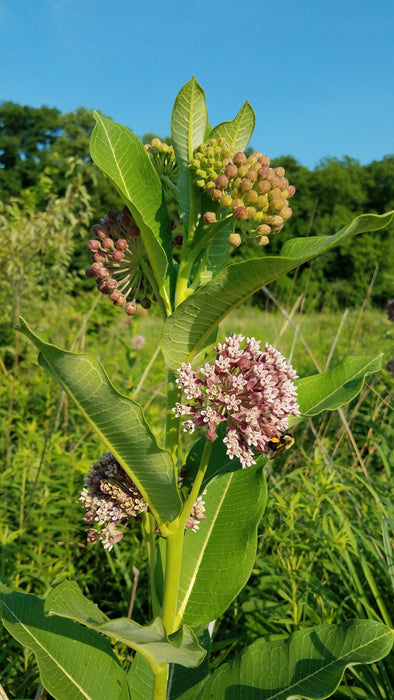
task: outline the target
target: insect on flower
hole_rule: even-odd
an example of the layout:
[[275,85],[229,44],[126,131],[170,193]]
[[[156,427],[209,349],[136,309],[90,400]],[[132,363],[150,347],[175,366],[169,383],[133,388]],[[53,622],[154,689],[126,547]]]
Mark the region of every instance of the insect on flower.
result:
[[284,451],[289,449],[293,446],[295,441],[293,436],[289,433],[284,433],[278,437],[273,437],[268,444],[268,449],[274,453],[271,459],[273,459]]

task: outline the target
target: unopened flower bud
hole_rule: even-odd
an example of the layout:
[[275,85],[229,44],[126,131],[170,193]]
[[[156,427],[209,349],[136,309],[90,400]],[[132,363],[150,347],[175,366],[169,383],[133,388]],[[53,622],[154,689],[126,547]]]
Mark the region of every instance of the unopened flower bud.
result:
[[119,262],[123,260],[124,258],[124,253],[119,250],[114,250],[112,254],[112,258],[114,261]]
[[234,218],[238,220],[239,221],[244,220],[248,218],[247,209],[243,206],[239,206],[233,211]]
[[246,163],[247,159],[246,154],[242,152],[238,152],[234,155],[233,160],[234,164],[238,167]]
[[258,192],[262,194],[266,194],[270,191],[271,187],[270,181],[266,180],[259,180],[256,185]]
[[140,302],[143,309],[149,309],[151,306],[151,302],[149,298],[148,297],[144,297]]
[[280,215],[284,221],[286,221],[291,217],[293,212],[291,208],[289,207],[285,207],[280,210]]
[[136,224],[133,224],[127,228],[127,233],[132,237],[138,237],[140,234],[140,230]]
[[106,250],[113,250],[114,246],[114,242],[111,238],[107,237],[102,242],[102,247]]
[[227,208],[231,207],[233,200],[231,196],[226,194],[222,196],[220,200],[220,204],[223,208]]
[[125,313],[129,316],[133,316],[136,312],[136,304],[135,300],[132,301],[127,303],[125,307]]
[[170,227],[171,231],[175,230],[179,225],[179,221],[177,219],[173,218],[171,218],[170,221]]
[[106,256],[101,254],[102,253],[94,253],[93,258],[94,262],[103,264],[106,260]]
[[117,250],[122,252],[126,250],[128,245],[126,240],[124,239],[118,239],[115,244],[115,246]]
[[[115,307],[116,306],[122,306],[124,305],[126,301],[126,297],[122,294],[119,294],[115,300],[113,299]],[[110,296],[111,300],[113,298],[113,294],[119,290],[114,290]]]
[[101,267],[97,270],[96,275],[98,279],[105,279],[109,274],[107,269],[103,267]]
[[262,236],[267,237],[271,232],[271,228],[267,224],[263,224],[258,227],[258,230],[259,232]]
[[223,193],[222,192],[220,189],[215,187],[210,190],[210,195],[212,199],[213,200],[215,201],[220,199]]
[[205,223],[209,225],[215,223],[216,219],[216,214],[213,212],[206,212],[203,217]]
[[99,241],[95,239],[91,239],[90,241],[89,239],[88,246],[89,250],[94,251],[98,251],[100,248],[100,243]]
[[230,246],[236,248],[240,246],[242,241],[241,236],[237,233],[231,233],[228,239],[228,242]]
[[267,245],[269,242],[269,238],[266,236],[260,236],[258,240],[258,245],[263,246]]
[[243,178],[240,183],[239,188],[240,191],[244,193],[248,192],[250,191],[252,187],[252,183],[249,179],[245,178]]
[[233,163],[229,163],[225,168],[225,174],[228,179],[232,179],[236,177],[238,172],[237,168]]
[[228,186],[228,179],[226,175],[222,174],[223,175],[219,175],[216,179],[216,183],[217,187],[223,190]]
[[108,233],[107,229],[104,225],[98,224],[97,224],[93,226],[92,230],[96,237],[101,239],[102,240],[107,237]]
[[181,246],[183,245],[184,235],[183,233],[179,233],[175,235],[172,242],[174,246]]

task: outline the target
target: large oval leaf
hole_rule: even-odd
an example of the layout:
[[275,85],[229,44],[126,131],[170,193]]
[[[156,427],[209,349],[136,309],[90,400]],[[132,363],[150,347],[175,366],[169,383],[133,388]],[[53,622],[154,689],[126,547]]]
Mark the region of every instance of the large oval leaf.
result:
[[166,275],[168,266],[172,276],[172,257],[170,229],[167,209],[163,204],[160,180],[140,140],[129,129],[95,112],[96,123],[90,139],[90,151],[92,159],[111,181],[126,202],[140,230],[148,257],[168,312],[170,311],[169,290],[169,280]]
[[231,264],[221,272],[211,281],[189,296],[166,321],[162,330],[161,343],[167,367],[176,370],[184,362],[191,361],[206,339],[227,314],[259,289],[301,264],[330,249],[348,237],[364,232],[377,230],[388,226],[394,217],[393,211],[383,215],[366,215],[358,217],[350,224],[332,236],[322,236],[294,239],[285,244],[279,257],[263,257]]
[[183,166],[187,168],[192,158],[194,149],[204,141],[208,118],[204,92],[194,76],[191,80],[182,87],[177,96],[174,105],[171,118],[171,140],[179,167]]
[[388,654],[393,644],[394,632],[380,622],[365,620],[357,620],[337,625],[321,625],[296,632],[288,639],[269,642],[259,640],[246,649],[243,653],[228,663],[223,664],[217,671],[212,674],[200,693],[196,696],[196,700],[210,700],[214,698],[226,698],[226,700],[294,700],[300,697],[310,700],[321,700],[333,694],[340,682],[345,669],[349,665],[375,662]]
[[206,509],[206,518],[199,526],[199,530],[195,533],[186,532],[184,541],[181,573],[179,586],[177,615],[178,621],[193,626],[205,624],[221,615],[243,587],[249,577],[254,564],[257,542],[257,528],[264,511],[267,497],[266,484],[263,472],[260,467],[250,467],[223,476],[210,483],[204,498]]
[[[340,362],[336,367],[326,372],[299,379],[297,383],[298,401],[302,415],[309,416],[316,415],[325,410],[333,410],[348,403],[360,392],[366,375],[380,370],[382,366],[382,355],[365,357],[349,357]],[[293,422],[297,422],[296,418]]]
[[[171,117],[171,139],[174,150],[179,171],[178,181],[179,195],[179,210],[186,232],[189,228],[189,223],[191,203],[196,194],[194,190],[192,178],[189,168],[194,149],[204,141],[208,124],[208,116],[205,99],[205,93],[194,77],[181,89],[176,98]],[[194,211],[192,215],[193,223],[198,211]]]
[[165,521],[174,519],[180,511],[180,498],[176,486],[174,465],[170,454],[159,447],[145,419],[139,404],[122,395],[113,387],[98,360],[91,355],[68,352],[43,341],[30,330],[25,321],[21,318],[17,328],[33,342],[40,352],[39,362],[55,379],[76,403],[83,414],[106,445],[135,483],[148,503],[159,524]]
[[32,650],[37,659],[43,686],[58,700],[106,700],[110,698],[117,700],[130,700],[126,675],[112,650],[110,642],[93,630],[84,628],[73,621],[45,615],[43,608],[45,603],[36,596],[14,592],[6,592],[6,588],[1,586],[0,600],[4,625],[20,644]]

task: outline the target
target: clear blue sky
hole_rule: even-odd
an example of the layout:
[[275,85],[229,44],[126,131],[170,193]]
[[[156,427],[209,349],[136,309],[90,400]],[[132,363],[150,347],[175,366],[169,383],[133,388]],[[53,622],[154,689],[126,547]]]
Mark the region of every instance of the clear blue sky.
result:
[[247,98],[256,112],[256,126],[251,145],[273,157],[291,153],[303,164],[312,168],[325,156],[342,158],[345,154],[366,164],[394,152],[394,0],[258,0],[254,1],[160,0],[0,0],[0,99],[37,107],[45,104],[67,112],[80,106],[99,110],[131,128],[138,136],[149,131],[168,136],[171,111],[177,91],[194,74],[205,90],[211,125],[233,117]]

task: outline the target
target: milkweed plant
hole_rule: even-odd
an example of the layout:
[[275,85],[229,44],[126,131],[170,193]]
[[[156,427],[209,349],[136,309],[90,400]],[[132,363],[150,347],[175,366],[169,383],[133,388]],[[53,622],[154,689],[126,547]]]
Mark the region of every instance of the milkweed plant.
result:
[[[282,167],[271,167],[268,155],[247,148],[255,125],[255,114],[247,101],[232,120],[210,127],[203,89],[193,77],[179,92],[171,116],[171,146],[156,138],[145,147],[130,130],[96,113],[90,155],[124,200],[122,211],[109,210],[95,226],[88,246],[93,260],[86,274],[117,312],[133,317],[139,304],[146,310],[156,304],[161,314],[160,346],[168,373],[165,442],[159,446],[137,400],[118,392],[94,355],[70,353],[42,340],[21,318],[18,327],[38,348],[40,363],[72,398],[107,447],[88,472],[79,497],[88,543],[110,550],[121,541],[129,522],[139,520],[148,555],[152,622],[144,627],[127,617],[112,620],[84,595],[74,580],[55,586],[45,599],[0,587],[4,627],[36,655],[44,688],[58,700],[92,699],[173,700],[326,698],[335,692],[348,665],[374,662],[390,652],[394,632],[378,621],[362,620],[305,628],[284,639],[260,639],[211,672],[209,658],[212,627],[249,580],[256,554],[257,532],[267,502],[266,465],[278,452],[293,445],[292,428],[324,410],[333,410],[352,399],[360,391],[365,375],[380,370],[381,357],[350,357],[328,372],[301,378],[276,348],[267,343],[263,325],[259,339],[233,334],[218,342],[219,322],[259,289],[352,236],[385,228],[394,214],[362,215],[333,235],[288,239],[277,256],[270,253],[271,238],[278,238],[292,213],[291,202],[296,193]],[[135,653],[129,669],[124,668],[111,647],[111,640],[125,644]],[[180,439],[184,430],[192,437]]]

